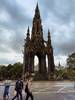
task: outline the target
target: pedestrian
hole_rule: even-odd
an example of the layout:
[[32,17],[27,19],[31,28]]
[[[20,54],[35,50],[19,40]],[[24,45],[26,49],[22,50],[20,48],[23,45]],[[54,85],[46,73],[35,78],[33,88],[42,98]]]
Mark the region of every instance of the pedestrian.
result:
[[16,95],[11,99],[14,100],[16,98],[19,100],[19,96],[20,96],[20,100],[23,100],[22,95],[23,84],[22,80],[18,79],[16,82],[15,87]]
[[33,97],[33,95],[31,90],[32,78],[28,78],[26,84],[25,88],[26,96],[25,100],[28,100],[30,96],[31,100],[35,99]]
[[6,81],[5,79],[4,86],[5,86],[4,89],[3,100],[8,100],[9,98],[9,89],[11,81],[10,81],[8,77]]

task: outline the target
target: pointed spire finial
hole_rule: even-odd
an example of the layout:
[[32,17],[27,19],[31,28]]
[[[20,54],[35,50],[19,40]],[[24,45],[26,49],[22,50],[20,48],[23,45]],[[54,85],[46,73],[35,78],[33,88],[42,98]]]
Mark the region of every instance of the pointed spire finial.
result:
[[30,32],[29,27],[28,25],[27,34],[27,35],[31,35],[28,33]]
[[32,30],[33,36],[32,34],[31,38],[35,35],[37,34],[38,35],[43,37],[42,33],[43,35],[43,33],[41,21],[40,10],[39,11],[38,2],[35,9],[35,13],[33,19],[33,23]]
[[38,3],[37,1],[36,10],[38,11],[39,10]]
[[59,68],[61,65],[59,60],[59,66],[58,64]]
[[27,34],[27,40],[30,40],[30,34],[29,27],[28,25]]
[[51,44],[51,38],[49,28],[48,30],[48,44],[52,45]]
[[48,28],[48,37],[50,37],[50,30]]
[[34,18],[37,18],[35,19],[39,18],[40,20],[40,13],[38,5],[38,2],[35,9],[35,13]]

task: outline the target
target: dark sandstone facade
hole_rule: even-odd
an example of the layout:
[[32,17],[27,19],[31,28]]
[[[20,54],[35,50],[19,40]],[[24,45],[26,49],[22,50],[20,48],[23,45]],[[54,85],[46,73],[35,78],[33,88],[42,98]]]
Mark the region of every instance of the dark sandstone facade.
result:
[[[31,39],[30,36],[29,26],[27,32],[27,36],[25,40],[24,51],[24,73],[28,72],[31,73],[35,73],[34,70],[34,59],[35,55],[38,57],[39,61],[38,69],[38,73],[43,77],[47,76],[48,78],[52,77],[50,76],[53,75],[55,67],[54,63],[53,50],[51,43],[51,38],[49,29],[48,31],[48,40],[46,41],[44,40],[43,35],[43,31],[42,27],[40,14],[38,6],[38,3],[35,10],[35,14],[33,19],[32,26]],[[48,69],[46,66],[46,55],[48,59]]]

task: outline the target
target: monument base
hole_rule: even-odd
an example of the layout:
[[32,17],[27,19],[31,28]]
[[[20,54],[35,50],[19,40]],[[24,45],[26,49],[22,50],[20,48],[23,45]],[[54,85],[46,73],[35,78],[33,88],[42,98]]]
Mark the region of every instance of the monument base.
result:
[[33,76],[34,80],[35,81],[39,81],[48,80],[48,78],[47,74],[35,73],[35,76]]
[[49,75],[48,73],[48,80],[52,81],[56,80],[55,79],[54,73],[50,73]]

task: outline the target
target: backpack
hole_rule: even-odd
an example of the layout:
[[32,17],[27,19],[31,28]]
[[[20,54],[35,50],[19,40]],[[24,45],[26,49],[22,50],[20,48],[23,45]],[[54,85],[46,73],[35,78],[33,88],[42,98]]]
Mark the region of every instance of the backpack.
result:
[[16,83],[16,90],[22,89],[22,83],[19,79]]

